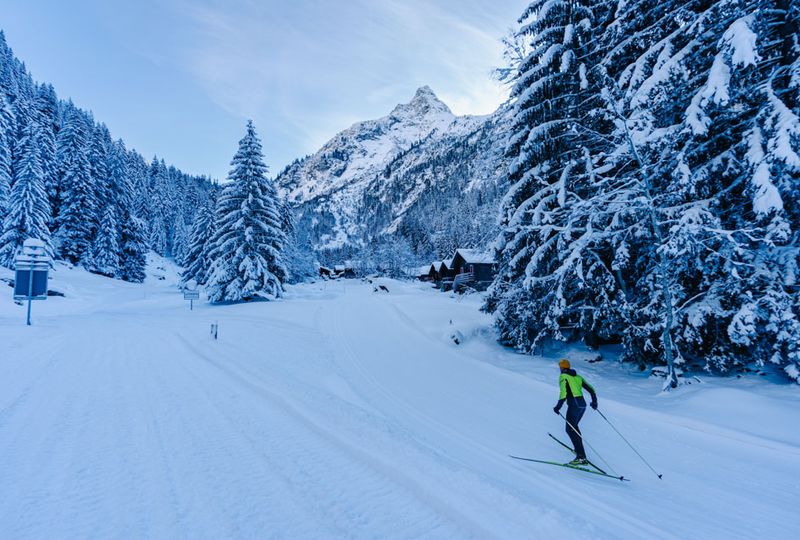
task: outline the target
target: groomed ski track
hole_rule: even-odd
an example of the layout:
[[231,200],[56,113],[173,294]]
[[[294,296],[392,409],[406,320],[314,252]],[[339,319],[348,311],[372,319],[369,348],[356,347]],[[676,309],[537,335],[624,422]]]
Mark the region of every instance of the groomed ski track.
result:
[[[586,418],[584,432],[630,483],[509,460],[509,452],[565,461],[568,454],[546,435],[562,425],[552,412],[555,384],[503,368],[484,357],[511,355],[478,335],[471,346],[455,347],[446,338],[447,318],[474,317],[474,307],[414,286],[389,282],[390,295],[373,294],[372,286],[353,281],[295,287],[281,302],[188,309],[174,288],[157,283],[136,287],[82,274],[74,293],[81,301],[34,306],[35,327],[23,328],[10,308],[0,311],[0,336],[5,344],[0,367],[0,528],[1,538],[728,538],[791,538],[800,523],[792,500],[798,493],[800,449],[794,444],[660,412],[615,399],[616,386],[597,381],[602,406],[662,469],[665,479],[659,482],[597,418]],[[215,319],[220,322],[220,340],[211,341],[207,329]]]

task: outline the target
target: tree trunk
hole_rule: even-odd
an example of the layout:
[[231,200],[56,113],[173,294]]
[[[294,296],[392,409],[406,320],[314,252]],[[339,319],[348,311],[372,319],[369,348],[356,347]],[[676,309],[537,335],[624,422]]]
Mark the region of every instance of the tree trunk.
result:
[[626,119],[621,118],[625,131],[626,141],[641,173],[644,190],[648,203],[648,210],[651,229],[657,243],[659,284],[661,289],[662,301],[665,309],[664,326],[661,338],[668,371],[667,378],[663,389],[676,388],[678,384],[677,374],[674,363],[674,345],[671,335],[671,331],[674,321],[674,302],[668,276],[669,268],[669,262],[665,254],[660,249],[664,244],[663,237],[656,213],[655,202],[653,198],[650,180],[628,128]]

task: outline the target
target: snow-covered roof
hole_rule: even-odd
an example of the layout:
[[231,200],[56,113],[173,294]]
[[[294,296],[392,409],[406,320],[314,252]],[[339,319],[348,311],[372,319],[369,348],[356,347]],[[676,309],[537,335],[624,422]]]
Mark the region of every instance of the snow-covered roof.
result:
[[460,255],[468,264],[490,264],[494,263],[494,258],[492,254],[472,249],[466,249],[460,248],[456,251],[456,255]]
[[452,266],[453,258],[441,261],[441,265],[444,265],[446,269],[452,269]]
[[431,267],[428,265],[424,265],[426,266],[421,266],[416,269],[416,271],[415,275],[420,276],[421,276],[425,275],[429,273]]

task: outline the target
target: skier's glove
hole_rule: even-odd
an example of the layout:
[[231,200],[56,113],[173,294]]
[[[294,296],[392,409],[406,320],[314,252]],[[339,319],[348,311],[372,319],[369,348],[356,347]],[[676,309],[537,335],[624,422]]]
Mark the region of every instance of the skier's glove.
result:
[[591,408],[595,410],[597,410],[598,406],[598,403],[596,401],[592,401],[590,404]]
[[557,406],[553,408],[554,413],[558,415],[560,415],[560,408]]

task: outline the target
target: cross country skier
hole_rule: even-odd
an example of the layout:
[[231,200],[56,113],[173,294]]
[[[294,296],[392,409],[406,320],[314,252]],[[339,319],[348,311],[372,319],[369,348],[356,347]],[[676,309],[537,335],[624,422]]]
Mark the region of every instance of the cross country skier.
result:
[[591,396],[591,408],[597,409],[597,398],[594,388],[572,369],[568,360],[562,358],[558,363],[561,371],[559,379],[560,394],[558,402],[553,409],[555,413],[560,415],[560,410],[566,400],[567,404],[566,431],[575,448],[576,458],[567,465],[573,466],[589,464],[586,455],[578,425],[586,409],[586,402],[583,396],[583,389],[587,389]]

